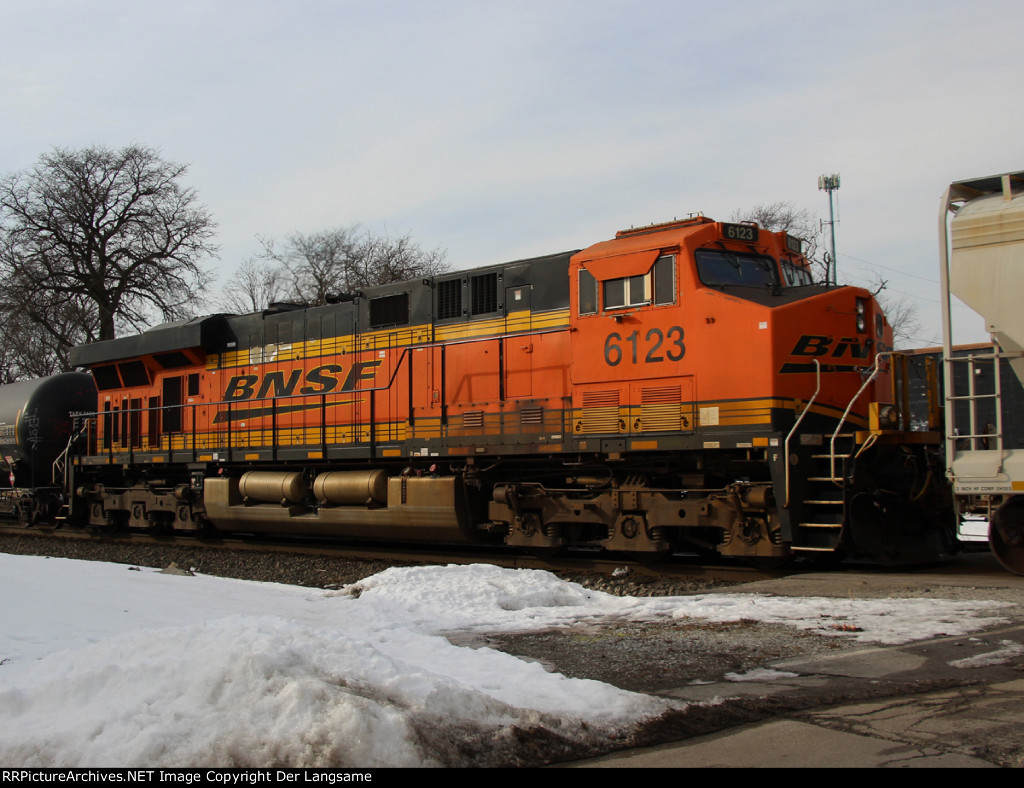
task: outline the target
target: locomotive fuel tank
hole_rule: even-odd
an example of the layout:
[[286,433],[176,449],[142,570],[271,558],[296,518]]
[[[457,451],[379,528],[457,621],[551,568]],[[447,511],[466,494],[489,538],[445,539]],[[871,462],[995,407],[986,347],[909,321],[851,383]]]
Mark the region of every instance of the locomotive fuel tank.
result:
[[55,460],[65,448],[72,431],[72,412],[87,412],[95,410],[97,391],[91,374],[77,372],[69,372],[31,381],[18,382],[0,387],[0,456],[3,468],[14,475],[12,486],[25,487],[48,486],[52,484],[52,467]]

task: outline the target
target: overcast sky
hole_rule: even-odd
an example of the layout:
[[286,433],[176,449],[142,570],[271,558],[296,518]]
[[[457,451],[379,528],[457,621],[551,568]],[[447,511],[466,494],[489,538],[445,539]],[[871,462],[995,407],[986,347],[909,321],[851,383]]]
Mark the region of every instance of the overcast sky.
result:
[[[759,203],[784,200],[828,218],[827,196],[816,188],[820,173],[841,173],[837,243],[840,279],[857,285],[885,277],[894,296],[914,298],[926,323],[918,345],[938,343],[937,220],[940,196],[950,181],[1024,168],[1024,102],[1019,44],[1024,8],[1020,0],[689,2],[682,0],[260,0],[155,2],[148,0],[2,0],[0,173],[22,169],[54,146],[143,144],[157,148],[165,158],[191,164],[187,179],[219,223],[221,281],[241,259],[258,251],[256,234],[276,236],[358,223],[375,231],[410,234],[427,248],[446,248],[450,265],[461,268],[577,248],[612,237],[616,230],[699,211],[719,219]],[[960,339],[983,340],[983,322],[963,308]]]

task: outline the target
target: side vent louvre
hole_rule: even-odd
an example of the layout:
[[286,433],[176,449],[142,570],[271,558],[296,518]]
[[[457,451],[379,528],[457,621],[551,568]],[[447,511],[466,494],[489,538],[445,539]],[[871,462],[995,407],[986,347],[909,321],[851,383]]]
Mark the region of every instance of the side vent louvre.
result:
[[641,392],[641,432],[668,431],[678,431],[681,427],[682,408],[681,399],[681,390],[679,386],[644,388]]
[[582,397],[583,409],[581,432],[586,433],[619,433],[619,390],[614,390],[606,391],[584,392]]
[[520,413],[520,420],[522,425],[538,425],[543,423],[543,407],[523,407]]

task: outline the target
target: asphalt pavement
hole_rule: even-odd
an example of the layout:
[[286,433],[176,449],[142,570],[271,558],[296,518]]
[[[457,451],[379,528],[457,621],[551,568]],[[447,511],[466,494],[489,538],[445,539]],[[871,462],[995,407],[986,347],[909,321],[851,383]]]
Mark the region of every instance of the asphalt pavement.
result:
[[[659,694],[694,703],[741,703],[744,698],[785,698],[784,708],[793,708],[793,698],[811,698],[805,708],[762,721],[651,748],[625,751],[562,766],[577,768],[710,767],[919,768],[991,768],[1024,766],[1024,578],[1005,573],[988,554],[975,554],[943,567],[904,573],[871,571],[798,575],[736,587],[732,590],[803,596],[871,596],[900,595],[989,598],[1019,603],[1009,623],[961,637],[942,637],[895,646],[874,646],[818,657],[781,660],[765,665],[793,676],[761,682],[703,684],[682,687]],[[860,697],[855,702],[828,704],[831,697]]]

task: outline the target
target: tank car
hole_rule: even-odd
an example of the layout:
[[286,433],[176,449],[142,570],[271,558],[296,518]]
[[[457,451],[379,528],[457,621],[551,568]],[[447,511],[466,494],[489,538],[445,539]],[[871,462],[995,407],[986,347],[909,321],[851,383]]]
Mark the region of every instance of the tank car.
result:
[[900,409],[900,374],[886,317],[866,289],[814,284],[798,239],[749,224],[721,223],[701,216],[626,230],[585,249],[376,287],[319,307],[276,306],[257,314],[208,316],[76,349],[72,362],[91,371],[98,390],[97,404],[74,454],[68,520],[95,528],[138,527],[313,534],[362,539],[500,543],[545,554],[576,544],[652,559],[684,548],[773,563],[795,556],[855,555],[890,564],[930,560],[956,549],[954,518],[939,459],[939,433],[911,431]]
[[18,516],[22,521],[33,522],[55,514],[65,480],[63,464],[59,462],[66,452],[73,431],[73,414],[77,412],[87,413],[95,410],[96,390],[91,374],[70,372],[31,381],[18,382],[0,387],[0,466],[5,484],[0,488],[0,512]]

